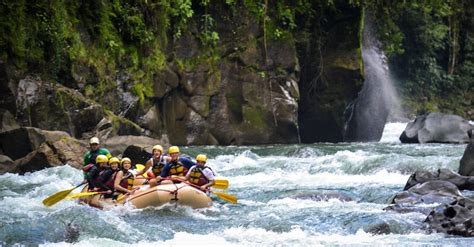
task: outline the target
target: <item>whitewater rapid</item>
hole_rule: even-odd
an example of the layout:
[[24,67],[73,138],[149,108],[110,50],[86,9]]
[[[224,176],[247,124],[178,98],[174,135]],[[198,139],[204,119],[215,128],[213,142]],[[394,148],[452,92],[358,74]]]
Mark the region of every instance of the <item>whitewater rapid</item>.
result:
[[[111,208],[103,211],[79,204],[73,200],[65,200],[47,209],[40,201],[58,191],[73,187],[82,181],[82,172],[69,166],[54,167],[23,175],[11,174],[0,175],[0,245],[26,244],[50,246],[126,246],[130,245],[151,246],[201,245],[238,246],[331,246],[349,245],[418,246],[424,245],[467,246],[472,242],[467,238],[453,237],[427,232],[423,223],[426,216],[419,213],[402,214],[385,210],[394,194],[402,190],[409,176],[418,169],[434,170],[440,168],[446,168],[457,171],[465,145],[442,144],[401,144],[398,139],[406,124],[396,123],[386,125],[382,139],[379,143],[298,144],[290,145],[182,147],[182,152],[194,157],[197,153],[206,153],[209,158],[208,164],[217,173],[217,177],[226,178],[230,181],[230,188],[224,192],[239,197],[239,204],[230,204],[215,197],[213,207],[197,210],[169,205],[158,208],[136,209],[124,207]],[[374,234],[372,229],[387,229],[391,234]]]

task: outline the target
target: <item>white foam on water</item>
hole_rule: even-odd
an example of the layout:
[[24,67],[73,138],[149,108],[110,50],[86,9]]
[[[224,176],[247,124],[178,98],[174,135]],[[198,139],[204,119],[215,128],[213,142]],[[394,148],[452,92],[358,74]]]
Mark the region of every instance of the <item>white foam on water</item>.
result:
[[354,175],[346,174],[324,173],[310,174],[303,172],[286,173],[282,171],[274,171],[271,173],[257,173],[241,176],[231,177],[232,188],[252,187],[264,184],[267,187],[277,187],[294,185],[301,188],[308,187],[312,188],[317,187],[346,187],[367,186],[365,187],[384,185],[398,185],[403,186],[406,182],[409,176],[398,173],[392,173],[385,170],[382,170],[376,173],[367,175]]
[[379,142],[384,143],[401,143],[399,139],[400,135],[402,134],[405,129],[407,125],[407,123],[402,123],[396,122],[394,123],[388,123],[385,125],[383,133],[381,138]]
[[[434,241],[438,240],[443,241],[442,246],[459,246],[459,244],[447,240],[443,234],[426,234],[420,233],[375,235],[359,230],[353,234],[323,233],[306,231],[297,226],[292,226],[291,230],[287,232],[277,232],[259,228],[252,228],[236,227],[214,232],[209,234],[194,234],[182,232],[175,233],[172,239],[163,241],[144,241],[134,242],[133,245],[138,246],[224,246],[332,246],[424,246],[437,245]],[[131,244],[104,238],[91,238],[72,244],[63,242],[57,243],[47,243],[39,246],[49,246],[53,247],[66,246],[86,247],[95,246],[127,247]],[[470,241],[465,240],[466,244]]]

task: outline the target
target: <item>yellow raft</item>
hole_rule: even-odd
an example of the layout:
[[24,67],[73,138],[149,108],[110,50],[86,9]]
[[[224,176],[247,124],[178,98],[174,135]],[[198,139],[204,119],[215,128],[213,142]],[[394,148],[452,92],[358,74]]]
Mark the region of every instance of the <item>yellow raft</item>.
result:
[[[107,206],[123,205],[123,204],[128,203],[136,208],[157,207],[168,203],[187,206],[194,208],[201,208],[210,207],[212,204],[212,200],[206,193],[187,184],[183,183],[170,183],[166,184],[161,184],[151,188],[147,185],[140,186],[138,190],[132,195],[117,202],[111,199],[105,199],[102,194],[94,195],[80,198],[81,202],[97,208],[103,208]],[[83,190],[83,192],[87,191],[87,185]]]

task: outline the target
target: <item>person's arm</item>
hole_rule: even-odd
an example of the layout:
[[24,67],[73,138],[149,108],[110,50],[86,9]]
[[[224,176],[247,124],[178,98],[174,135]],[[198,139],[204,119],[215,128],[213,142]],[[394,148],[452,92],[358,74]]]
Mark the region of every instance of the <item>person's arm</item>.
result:
[[171,164],[172,163],[167,163],[164,167],[160,174],[161,179],[162,178],[164,178],[168,177]]
[[108,149],[104,148],[100,148],[100,152],[101,150],[100,154],[106,155],[108,159],[109,157],[109,160],[112,156],[112,155]]
[[189,170],[191,167],[196,165],[196,163],[195,163],[191,160],[187,158],[183,157],[180,157],[179,160],[183,165],[185,168]]
[[142,175],[150,169],[152,165],[152,163],[151,159],[149,160],[145,163],[145,164],[144,168],[140,171],[139,171],[134,175],[137,176]]
[[97,186],[95,182],[96,179],[100,172],[100,171],[97,167],[93,166],[87,174],[87,181],[89,186],[89,190],[93,190]]
[[90,163],[89,158],[90,160],[90,151],[88,151],[84,154],[83,159],[83,166],[85,166],[89,164]]
[[184,178],[184,180],[189,181],[190,180],[191,172],[194,170],[195,166],[192,166],[187,173]]
[[203,175],[210,181],[206,184],[201,186],[201,189],[205,190],[206,189],[211,186],[215,184],[215,178],[213,172],[209,168],[205,168],[202,172],[203,172]]

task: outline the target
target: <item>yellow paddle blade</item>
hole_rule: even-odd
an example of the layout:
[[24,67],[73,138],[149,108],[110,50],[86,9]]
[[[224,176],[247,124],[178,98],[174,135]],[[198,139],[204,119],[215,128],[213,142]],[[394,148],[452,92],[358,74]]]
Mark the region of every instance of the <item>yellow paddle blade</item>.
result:
[[62,200],[66,198],[67,195],[73,191],[76,187],[68,190],[60,191],[43,200],[43,204],[48,207],[53,205]]
[[[146,167],[142,164],[136,164],[135,169],[136,171],[140,171],[144,169]],[[144,172],[142,176],[146,178],[148,178],[147,171]]]
[[68,199],[73,199],[81,197],[89,196],[99,194],[99,192],[80,192],[82,193],[78,193],[65,197]]
[[228,180],[224,179],[215,179],[215,184],[211,186],[218,189],[227,189],[229,185],[229,184]]
[[136,164],[135,168],[136,167],[135,169],[138,171],[139,171],[143,170],[145,166],[141,164]]
[[118,202],[126,198],[126,195],[125,194],[121,194],[117,197],[116,201]]
[[84,182],[78,185],[73,188],[66,190],[60,191],[50,196],[42,201],[44,205],[48,207],[51,206],[64,199],[75,189],[84,184],[86,183]]
[[225,193],[212,191],[212,193],[216,194],[218,197],[224,200],[232,203],[235,204],[237,203],[238,198],[235,196],[228,194]]

